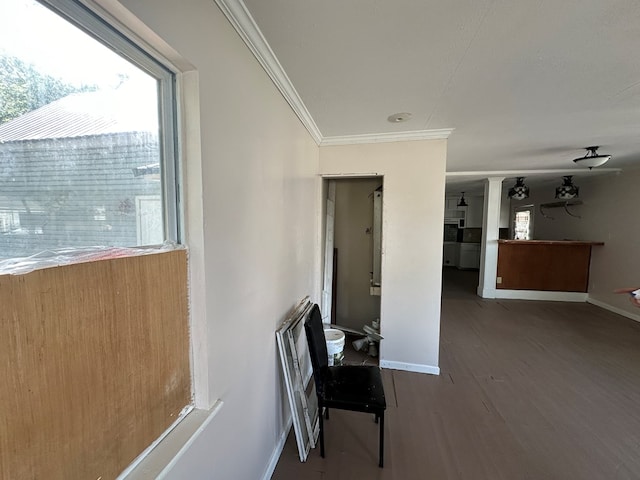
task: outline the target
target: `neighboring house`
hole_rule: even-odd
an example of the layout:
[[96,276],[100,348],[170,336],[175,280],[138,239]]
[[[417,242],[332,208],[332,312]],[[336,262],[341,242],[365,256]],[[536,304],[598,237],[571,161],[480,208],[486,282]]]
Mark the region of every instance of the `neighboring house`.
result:
[[125,101],[130,92],[118,90],[75,93],[0,125],[0,258],[20,257],[59,247],[104,245],[113,246],[129,246],[162,242],[162,216],[158,175],[158,148],[157,129],[152,118],[128,118],[118,112],[118,105]]

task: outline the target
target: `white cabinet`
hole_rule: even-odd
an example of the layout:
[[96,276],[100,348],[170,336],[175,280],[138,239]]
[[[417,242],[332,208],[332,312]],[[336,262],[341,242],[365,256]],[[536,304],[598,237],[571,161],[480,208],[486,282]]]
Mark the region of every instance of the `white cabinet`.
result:
[[458,210],[458,208],[457,204],[460,198],[456,197],[446,197],[445,200],[445,210]]
[[458,266],[458,244],[453,242],[445,242],[443,245],[443,266]]
[[444,216],[446,220],[456,220],[465,219],[466,207],[458,207],[457,204],[459,200],[459,197],[445,197],[445,207]]
[[466,199],[469,207],[466,207],[465,228],[482,228],[483,222],[484,196],[471,196]]
[[480,265],[480,256],[481,244],[477,243],[459,243],[458,269],[479,269]]

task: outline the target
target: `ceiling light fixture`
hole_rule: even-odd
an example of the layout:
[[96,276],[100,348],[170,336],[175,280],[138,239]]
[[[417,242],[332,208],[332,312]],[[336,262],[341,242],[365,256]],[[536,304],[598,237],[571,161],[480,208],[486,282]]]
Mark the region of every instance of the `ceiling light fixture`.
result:
[[389,116],[387,119],[390,123],[399,123],[407,121],[412,117],[412,114],[408,112],[400,112],[402,113],[397,113]]
[[584,157],[577,158],[573,160],[576,164],[581,166],[588,167],[589,169],[600,166],[607,162],[612,156],[604,154],[602,155],[597,153],[599,146],[592,146],[590,147],[586,147],[587,152]]
[[508,194],[508,198],[516,200],[521,200],[525,199],[529,197],[529,187],[524,184],[524,177],[517,177],[515,185],[509,189]]
[[569,200],[578,197],[579,193],[579,187],[575,186],[572,182],[572,176],[563,176],[563,184],[556,188],[556,193],[555,197],[564,200]]
[[468,205],[465,200],[464,195],[465,192],[461,192],[461,197],[458,203],[457,204],[458,207],[467,207]]

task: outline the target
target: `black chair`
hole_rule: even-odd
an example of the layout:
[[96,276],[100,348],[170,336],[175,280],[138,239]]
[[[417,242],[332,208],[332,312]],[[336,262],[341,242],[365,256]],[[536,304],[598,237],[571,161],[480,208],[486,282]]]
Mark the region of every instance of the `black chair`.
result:
[[305,321],[305,330],[311,358],[318,402],[319,432],[321,455],[324,459],[323,406],[326,410],[326,418],[329,419],[329,409],[334,408],[375,414],[375,422],[379,424],[379,467],[383,467],[384,441],[384,415],[386,404],[381,376],[379,367],[373,366],[354,366],[350,365],[328,366],[328,356],[321,314],[316,303]]

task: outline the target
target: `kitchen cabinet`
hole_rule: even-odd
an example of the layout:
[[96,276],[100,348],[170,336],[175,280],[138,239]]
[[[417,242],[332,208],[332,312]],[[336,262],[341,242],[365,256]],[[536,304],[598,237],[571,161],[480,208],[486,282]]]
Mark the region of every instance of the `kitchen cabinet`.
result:
[[588,285],[591,253],[593,247],[602,246],[603,242],[536,240],[498,240],[497,289],[577,292],[588,292]]
[[465,224],[465,228],[482,228],[483,223],[484,196],[470,196],[466,198],[468,205],[466,208]]
[[459,197],[445,197],[445,208],[444,215],[445,221],[447,221],[456,223],[460,220],[464,220],[466,211],[466,207],[458,207],[457,202],[459,201]]
[[480,269],[480,256],[481,244],[477,243],[459,243],[458,268],[461,269]]
[[[483,228],[484,208],[484,196],[464,196],[468,204],[468,207],[458,207],[456,202],[460,199],[452,197],[451,200],[455,200],[455,202],[445,204],[445,208],[447,211],[452,204],[451,209],[456,209],[460,211],[466,211],[463,217],[465,220],[465,228]],[[508,199],[501,199],[499,223],[499,228],[506,228],[510,227],[510,215],[511,209],[510,200]]]
[[[451,196],[445,198],[445,210],[458,210],[459,208],[457,205],[458,201],[459,201],[459,197],[455,197]],[[460,208],[464,208],[465,207],[460,207]]]
[[454,266],[454,267],[458,265],[458,243],[452,242],[445,242],[443,245],[443,266]]

